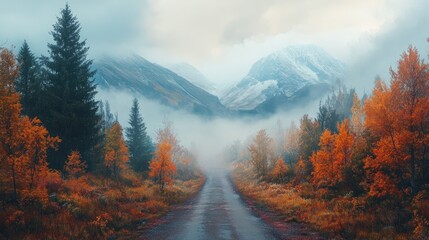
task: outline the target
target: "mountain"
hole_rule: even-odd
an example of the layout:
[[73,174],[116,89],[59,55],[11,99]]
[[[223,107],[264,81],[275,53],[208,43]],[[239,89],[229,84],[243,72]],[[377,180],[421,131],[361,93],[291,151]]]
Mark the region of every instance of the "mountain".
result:
[[176,63],[167,65],[166,67],[174,72],[178,75],[184,78],[196,86],[212,94],[216,93],[216,88],[215,88],[213,83],[208,80],[202,73],[193,66],[187,63],[181,62],[183,63]]
[[336,80],[342,77],[345,70],[345,64],[331,56],[321,48],[313,45],[301,45],[297,46],[291,46],[279,51],[273,53],[257,61],[251,68],[246,77],[242,79],[239,83],[222,96],[221,100],[224,105],[231,109],[238,110],[264,112],[273,112],[278,108],[287,108],[317,99],[329,90],[331,84]]
[[95,77],[95,81],[98,86],[103,89],[113,89],[124,90],[139,94],[149,99],[157,100],[161,103],[177,109],[184,109],[191,112],[206,116],[223,115],[227,115],[230,111],[225,108],[217,97],[194,85],[186,79],[170,70],[136,55],[124,58],[103,57],[94,63],[94,67],[97,71]]

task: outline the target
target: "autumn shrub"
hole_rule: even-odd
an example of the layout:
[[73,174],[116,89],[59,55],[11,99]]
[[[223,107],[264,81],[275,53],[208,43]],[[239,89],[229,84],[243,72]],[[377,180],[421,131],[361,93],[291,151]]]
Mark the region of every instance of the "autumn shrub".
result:
[[314,198],[315,196],[314,186],[311,184],[307,182],[305,182],[301,184],[295,186],[295,188],[297,191],[300,197],[305,198]]
[[117,203],[122,201],[122,194],[121,190],[117,189],[108,189],[107,191],[103,193],[103,197],[104,196],[107,203],[108,204],[112,204]]
[[5,225],[10,229],[12,229],[17,232],[24,230],[26,226],[26,223],[24,215],[25,214],[24,211],[20,210],[17,210],[13,212],[6,218],[5,223]]
[[122,216],[127,215],[127,220],[122,222],[129,223],[139,222],[140,220],[141,219],[146,217],[143,210],[145,206],[145,202],[139,202],[137,203],[129,203],[121,204],[119,207]]
[[23,191],[20,198],[20,205],[24,207],[25,208],[29,208],[42,209],[42,207],[46,207],[47,206],[49,202],[49,198],[48,193],[46,188],[40,187],[38,187],[30,191],[28,190]]
[[88,183],[86,178],[82,177],[78,178],[72,178],[65,181],[63,186],[65,191],[69,193],[76,193],[81,195],[88,196],[95,191],[96,188]]
[[50,201],[47,206],[43,209],[43,213],[47,215],[56,214],[60,212],[61,210],[61,205],[57,202]]
[[45,186],[49,194],[50,193],[59,192],[63,190],[64,182],[59,171],[55,170],[48,170],[50,171],[46,171],[42,176],[40,180],[42,186]]
[[87,165],[84,161],[83,163],[81,159],[80,153],[76,151],[72,151],[70,155],[67,158],[67,160],[64,167],[65,172],[67,173],[69,178],[76,178],[81,176],[85,171],[87,167]]
[[142,210],[140,211],[147,213],[156,214],[156,213],[165,211],[168,207],[168,205],[164,202],[156,200],[149,200],[141,204]]
[[94,218],[91,222],[90,220],[88,231],[88,235],[91,236],[98,238],[106,238],[110,235],[112,234],[112,230],[108,227],[109,222],[113,219],[112,218],[108,213],[104,212],[94,217],[96,218]]
[[413,236],[417,239],[429,239],[429,193],[427,190],[423,190],[416,194],[416,195],[413,199],[412,203],[413,219]]
[[145,201],[150,198],[150,189],[143,185],[139,187],[129,188],[125,189],[125,194],[127,198],[127,202],[141,202]]
[[290,171],[289,167],[286,164],[282,158],[278,158],[273,168],[270,172],[268,177],[271,181],[281,183],[286,181],[290,174],[288,174]]
[[[273,183],[259,182],[253,178],[243,173],[243,169],[235,169],[232,175],[234,184],[238,191],[244,196],[253,200],[258,205],[264,206],[281,215],[281,217],[287,221],[294,221],[307,223],[317,228],[329,238],[362,239],[409,239],[409,222],[412,216],[407,216],[407,212],[399,206],[397,201],[389,201],[381,202],[376,199],[364,196],[356,197],[351,193],[340,195],[334,195],[328,190],[324,188],[316,189],[311,183],[303,183],[298,185],[288,184],[277,184]],[[422,236],[426,233],[425,222],[417,219],[414,223],[415,231],[415,235]],[[420,210],[425,207],[425,201],[415,208]]]
[[120,173],[120,178],[122,183],[128,186],[136,187],[141,186],[142,180],[142,178],[141,173],[138,173],[128,168],[124,168]]

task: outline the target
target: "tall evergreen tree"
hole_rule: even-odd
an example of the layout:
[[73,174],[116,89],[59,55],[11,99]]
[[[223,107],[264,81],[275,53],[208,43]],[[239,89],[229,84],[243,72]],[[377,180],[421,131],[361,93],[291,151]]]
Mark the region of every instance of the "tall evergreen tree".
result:
[[25,40],[22,46],[19,51],[17,58],[19,65],[19,76],[16,80],[16,90],[21,94],[22,112],[24,115],[28,115],[30,117],[34,117],[40,114],[41,107],[40,107],[42,92],[42,82],[40,74],[40,67],[39,63],[37,59],[31,51],[26,41]]
[[88,48],[85,40],[80,41],[80,24],[77,19],[72,13],[68,4],[66,4],[51,33],[55,43],[48,44],[49,52],[49,57],[45,60],[47,80],[45,106],[47,110],[42,118],[51,133],[60,137],[62,141],[57,152],[51,152],[50,161],[51,166],[58,169],[62,169],[68,154],[72,151],[80,151],[83,161],[87,161],[89,170],[93,170],[95,166],[93,159],[95,153],[94,149],[99,141],[99,117],[97,114],[98,105],[94,99],[96,92],[96,87],[92,78],[95,73],[91,68],[92,60],[87,59]]
[[133,169],[137,171],[144,171],[148,169],[149,163],[152,157],[153,146],[150,138],[147,134],[145,125],[139,111],[139,104],[137,99],[135,98],[131,109],[129,122],[128,122],[130,126],[126,129],[127,145],[129,150],[130,158],[130,163]]

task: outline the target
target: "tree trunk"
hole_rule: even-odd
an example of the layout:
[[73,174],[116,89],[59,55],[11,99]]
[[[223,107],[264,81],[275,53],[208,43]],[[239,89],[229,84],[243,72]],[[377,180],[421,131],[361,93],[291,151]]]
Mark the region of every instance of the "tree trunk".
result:
[[12,173],[13,185],[14,192],[13,197],[15,202],[17,199],[17,187],[16,183],[15,168],[15,160],[12,161],[11,169]]
[[411,173],[410,180],[411,190],[411,194],[413,197],[416,192],[415,175],[415,155],[414,146],[411,146],[410,149],[410,153],[411,157],[410,161]]

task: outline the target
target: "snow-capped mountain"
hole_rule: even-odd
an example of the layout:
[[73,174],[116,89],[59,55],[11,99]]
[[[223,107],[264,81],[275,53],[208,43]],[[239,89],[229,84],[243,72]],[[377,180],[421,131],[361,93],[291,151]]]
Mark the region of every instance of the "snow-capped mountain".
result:
[[252,110],[256,109],[273,111],[279,106],[290,105],[291,102],[296,103],[305,99],[307,101],[319,97],[324,93],[329,90],[329,85],[341,77],[345,70],[345,65],[340,61],[331,56],[319,47],[311,45],[301,45],[297,46],[291,46],[279,51],[273,53],[257,61],[251,68],[247,76],[225,94],[221,99],[222,103],[230,109],[241,110]]
[[193,66],[187,63],[182,62],[180,63],[169,64],[165,66],[174,72],[178,75],[186,79],[198,87],[212,94],[215,94],[216,90],[213,83],[209,80],[197,69]]
[[184,109],[202,115],[227,115],[229,110],[225,108],[217,97],[194,85],[186,79],[170,70],[136,55],[125,58],[104,57],[94,63],[94,68],[97,70],[95,78],[95,82],[99,88],[106,89],[115,89],[128,91],[134,94],[140,94],[146,98],[155,100],[161,103],[176,109]]

